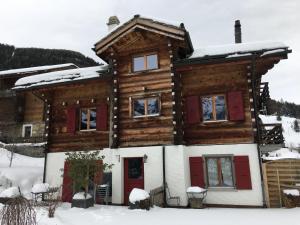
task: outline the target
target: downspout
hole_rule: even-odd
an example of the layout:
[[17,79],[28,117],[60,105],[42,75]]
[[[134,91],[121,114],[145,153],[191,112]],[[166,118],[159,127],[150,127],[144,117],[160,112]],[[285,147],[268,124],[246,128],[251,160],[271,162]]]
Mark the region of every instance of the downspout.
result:
[[261,183],[263,202],[263,207],[266,207],[266,203],[265,192],[263,175],[262,170],[262,161],[260,153],[260,143],[261,135],[259,123],[258,124],[259,119],[257,111],[257,107],[256,88],[255,82],[256,70],[256,54],[254,54],[252,55],[251,66],[251,81],[252,93],[254,109],[254,113],[256,126],[257,146],[257,151],[259,163],[260,175],[261,179]]
[[167,202],[166,187],[166,175],[165,160],[165,147],[163,144],[162,149],[162,154],[163,158],[162,156],[163,160],[162,158],[163,166],[163,182],[164,198],[165,205],[167,208],[168,204]]

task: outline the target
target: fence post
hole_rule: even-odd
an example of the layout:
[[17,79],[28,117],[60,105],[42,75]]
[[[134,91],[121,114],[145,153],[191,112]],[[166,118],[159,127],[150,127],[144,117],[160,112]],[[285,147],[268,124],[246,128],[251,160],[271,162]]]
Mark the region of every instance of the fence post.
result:
[[280,207],[282,207],[282,199],[281,194],[280,181],[278,167],[276,170],[277,177],[278,189],[279,198],[280,202]]
[[266,204],[268,208],[270,208],[270,204],[269,189],[268,185],[267,170],[267,165],[268,164],[264,163],[262,165],[263,176],[264,186],[265,196],[264,194],[265,198]]

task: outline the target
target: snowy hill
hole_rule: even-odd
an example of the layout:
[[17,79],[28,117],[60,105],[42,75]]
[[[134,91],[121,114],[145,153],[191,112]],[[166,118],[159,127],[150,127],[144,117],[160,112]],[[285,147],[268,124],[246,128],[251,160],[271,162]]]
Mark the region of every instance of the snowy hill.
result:
[[[294,127],[294,122],[296,119],[294,118],[282,116],[282,120],[280,121],[277,120],[276,116],[270,116],[260,115],[259,117],[261,118],[264,124],[273,123],[281,123],[282,125],[283,130],[283,134],[285,141],[285,147],[292,148],[290,149],[298,148],[296,149],[300,148],[300,132],[295,132]],[[298,121],[300,125],[300,120],[298,120]]]

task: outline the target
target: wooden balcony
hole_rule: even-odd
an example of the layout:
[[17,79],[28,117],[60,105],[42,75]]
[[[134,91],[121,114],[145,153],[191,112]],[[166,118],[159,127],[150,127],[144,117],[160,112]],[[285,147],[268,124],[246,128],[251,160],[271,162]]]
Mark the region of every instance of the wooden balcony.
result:
[[258,107],[261,114],[268,115],[268,102],[270,98],[269,91],[268,82],[262,82],[259,87],[259,92]]
[[6,98],[15,97],[16,95],[15,91],[11,90],[0,90],[0,98]]
[[281,123],[274,123],[272,124],[261,124],[260,126],[260,130],[261,138],[260,136],[261,145],[283,145],[284,143],[283,131]]

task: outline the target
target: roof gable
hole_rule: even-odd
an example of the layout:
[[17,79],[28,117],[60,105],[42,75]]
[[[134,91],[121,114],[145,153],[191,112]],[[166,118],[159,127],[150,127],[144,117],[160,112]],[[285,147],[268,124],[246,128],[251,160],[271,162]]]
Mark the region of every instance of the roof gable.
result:
[[188,32],[186,31],[183,24],[176,24],[167,22],[160,20],[156,20],[136,15],[132,19],[125,23],[117,27],[111,32],[96,43],[94,49],[97,55],[101,54],[105,51],[111,46],[118,41],[123,37],[131,32],[135,31],[136,29],[140,29],[149,31],[175,39],[182,41],[187,41],[188,47],[192,49],[192,45],[188,36]]

